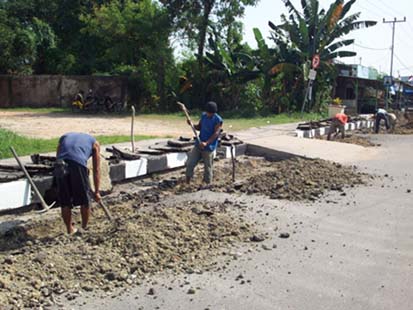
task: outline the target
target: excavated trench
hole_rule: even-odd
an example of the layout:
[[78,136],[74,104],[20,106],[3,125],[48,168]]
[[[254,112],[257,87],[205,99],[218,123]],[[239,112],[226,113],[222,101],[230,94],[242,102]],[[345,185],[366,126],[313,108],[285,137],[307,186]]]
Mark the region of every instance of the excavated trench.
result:
[[[195,180],[189,185],[185,183],[182,169],[172,172],[116,186],[114,192],[104,198],[116,219],[114,223],[108,222],[100,209],[93,209],[93,218],[89,229],[70,236],[63,233],[63,224],[58,214],[14,228],[6,233],[0,240],[0,304],[6,308],[33,308],[59,305],[59,300],[72,300],[83,294],[106,294],[117,289],[139,285],[146,277],[160,272],[177,273],[191,273],[217,270],[220,264],[215,257],[224,251],[230,253],[241,245],[254,248],[253,244],[264,240],[265,236],[255,224],[243,216],[248,205],[247,201],[240,204],[229,199],[219,202],[207,199],[203,201],[188,199],[178,202],[172,199],[177,196],[204,190],[236,198],[240,195],[255,196],[265,196],[271,199],[284,199],[292,201],[316,201],[329,191],[339,191],[343,196],[348,188],[368,183],[371,176],[359,172],[356,168],[322,160],[295,158],[273,162],[257,157],[241,156],[236,161],[236,181],[232,181],[232,160],[220,160],[215,163],[214,184],[206,189],[201,183],[202,167],[197,167]],[[75,210],[76,227],[79,227],[79,213]],[[232,259],[230,254],[225,259]]]

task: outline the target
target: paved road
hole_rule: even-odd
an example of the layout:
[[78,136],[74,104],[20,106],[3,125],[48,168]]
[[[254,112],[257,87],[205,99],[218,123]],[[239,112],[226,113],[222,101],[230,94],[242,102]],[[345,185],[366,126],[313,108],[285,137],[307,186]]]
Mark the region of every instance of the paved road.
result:
[[[204,190],[192,195],[191,199],[223,200],[227,198],[246,201],[250,207],[247,216],[258,224],[262,230],[267,232],[270,238],[263,242],[271,250],[264,250],[259,243],[257,249],[239,248],[237,258],[219,272],[174,276],[160,275],[150,279],[141,286],[119,295],[102,298],[87,296],[73,303],[73,308],[88,309],[221,309],[360,309],[385,310],[391,309],[406,310],[413,308],[413,210],[412,206],[413,190],[413,136],[375,136],[374,139],[383,146],[368,157],[359,158],[356,152],[351,162],[358,165],[361,169],[379,176],[369,185],[348,190],[346,196],[331,194],[316,204],[295,203],[270,200],[260,197],[232,197],[225,194],[213,194]],[[290,233],[291,237],[287,239],[277,238],[280,231]],[[150,287],[155,288],[155,296],[146,295]],[[187,294],[189,287],[197,288],[194,295]],[[243,278],[235,280],[241,274]]]

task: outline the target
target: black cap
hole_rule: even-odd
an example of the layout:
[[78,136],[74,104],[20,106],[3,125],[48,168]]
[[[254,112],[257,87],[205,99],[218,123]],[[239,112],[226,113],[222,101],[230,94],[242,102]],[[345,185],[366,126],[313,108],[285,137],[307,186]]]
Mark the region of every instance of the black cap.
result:
[[217,113],[218,110],[217,105],[215,102],[211,101],[210,101],[206,103],[206,107],[205,108],[206,112],[213,113]]

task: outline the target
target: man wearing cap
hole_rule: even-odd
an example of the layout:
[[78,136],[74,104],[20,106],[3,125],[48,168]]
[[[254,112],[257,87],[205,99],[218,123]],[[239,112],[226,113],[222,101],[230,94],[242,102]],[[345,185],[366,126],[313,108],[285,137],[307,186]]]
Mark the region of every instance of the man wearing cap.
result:
[[99,191],[100,183],[100,148],[99,144],[94,137],[84,133],[67,133],[60,138],[57,150],[57,160],[54,174],[56,179],[58,196],[58,201],[61,207],[61,211],[62,217],[67,229],[67,234],[73,234],[77,230],[73,227],[71,210],[73,206],[81,206],[82,229],[86,229],[89,221],[90,213],[90,193],[91,193],[87,163],[88,159],[92,156],[93,162],[94,198],[98,203],[101,198]]
[[[327,140],[331,140],[331,136],[332,134],[336,134],[337,130],[338,129],[341,134],[342,139],[346,138],[345,137],[345,125],[348,121],[348,117],[346,114],[342,113],[337,113],[331,122],[330,127],[327,138]],[[335,138],[334,136],[333,139]]]
[[215,102],[210,101],[206,105],[205,112],[203,113],[199,122],[195,127],[196,130],[200,131],[199,137],[200,143],[196,140],[195,146],[190,153],[187,163],[186,170],[186,180],[188,184],[193,177],[194,169],[201,158],[204,163],[204,171],[203,182],[209,185],[212,181],[213,175],[213,155],[218,145],[218,138],[222,127],[223,121],[221,117],[217,113],[218,108]]

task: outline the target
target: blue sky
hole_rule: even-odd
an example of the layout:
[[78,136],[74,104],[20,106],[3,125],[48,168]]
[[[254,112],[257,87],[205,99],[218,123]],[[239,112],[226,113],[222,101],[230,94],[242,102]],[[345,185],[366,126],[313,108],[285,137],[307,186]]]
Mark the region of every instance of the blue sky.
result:
[[[383,18],[390,20],[407,18],[406,23],[396,23],[395,50],[393,76],[404,76],[413,75],[413,0],[357,0],[349,14],[361,12],[360,20],[374,20],[379,23],[374,27],[365,29],[357,30],[349,34],[348,37],[356,40],[354,45],[348,47],[345,49],[357,52],[358,56],[349,58],[340,58],[340,62],[360,64],[367,66],[372,66],[386,73],[390,73],[390,52],[392,32],[391,24],[383,24]],[[244,38],[251,46],[256,47],[255,41],[252,28],[256,27],[259,28],[265,37],[269,37],[269,30],[268,21],[270,20],[277,25],[280,21],[280,15],[287,12],[282,0],[261,0],[256,7],[250,7],[246,9],[244,20]],[[332,0],[319,0],[321,6],[327,10]],[[301,9],[300,0],[291,0],[297,8]],[[269,40],[266,41],[271,44]]]

